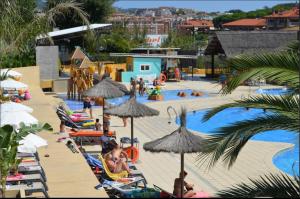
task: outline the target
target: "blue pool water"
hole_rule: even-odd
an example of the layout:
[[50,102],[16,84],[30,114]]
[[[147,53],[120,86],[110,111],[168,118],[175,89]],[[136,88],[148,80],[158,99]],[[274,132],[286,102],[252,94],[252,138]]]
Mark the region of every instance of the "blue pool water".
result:
[[[164,98],[163,102],[164,101],[176,100],[185,99],[192,99],[199,98],[199,97],[193,96],[191,96],[192,91],[194,90],[191,89],[184,89],[180,90],[162,90],[162,94]],[[82,110],[83,108],[83,103],[79,101],[75,100],[68,100],[66,95],[60,95],[58,96],[64,100],[64,101],[68,106],[71,110]],[[106,100],[111,104],[114,105],[118,105],[124,102],[128,99],[129,99],[129,96],[122,96],[124,97],[110,99]],[[143,96],[139,96],[137,93],[137,101],[141,103],[153,102],[157,102],[159,101],[152,100],[148,100],[148,95],[146,94]],[[178,91],[179,92],[184,92],[186,93],[186,97],[181,97],[177,96]],[[207,97],[207,93],[206,95],[205,92],[203,96],[199,96],[202,97]],[[100,106],[96,106],[94,107],[98,107]]]
[[[187,128],[207,134],[213,134],[220,127],[226,126],[230,124],[235,122],[250,119],[252,119],[269,113],[265,113],[260,109],[251,109],[247,110],[244,108],[229,108],[219,113],[206,122],[202,122],[202,119],[207,110],[203,110],[195,112],[196,113],[191,112],[187,114]],[[280,169],[288,174],[293,175],[293,170],[299,175],[299,139],[298,134],[290,131],[282,130],[275,130],[271,131],[266,131],[255,136],[250,140],[255,140],[273,142],[283,142],[288,143],[295,144],[295,146],[287,150],[282,151],[275,155],[273,159],[273,163]],[[293,162],[295,164],[294,169],[292,169]],[[179,123],[178,118],[177,118],[176,122]]]
[[[177,100],[184,99],[191,99],[198,98],[200,97],[193,96],[191,96],[191,94],[193,90],[191,89],[184,89],[182,90],[162,90],[161,94],[163,95],[163,101]],[[129,99],[129,96],[122,96],[124,97],[116,98],[115,98],[107,100],[108,102],[114,105],[118,105]],[[148,95],[146,94],[143,96],[139,96],[137,92],[137,101],[141,103],[154,102],[159,102],[155,100],[148,100]],[[177,96],[178,92],[184,92],[186,93],[186,97],[181,97]],[[207,94],[205,94],[201,97],[207,97]]]
[[258,89],[256,92],[256,93],[261,94],[276,95],[285,95],[290,93],[291,91],[285,88],[275,88],[271,89]]

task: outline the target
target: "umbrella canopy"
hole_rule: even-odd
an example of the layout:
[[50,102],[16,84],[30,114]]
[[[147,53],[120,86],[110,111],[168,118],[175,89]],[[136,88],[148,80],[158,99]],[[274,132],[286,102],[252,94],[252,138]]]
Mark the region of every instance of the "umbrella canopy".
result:
[[6,69],[1,69],[0,71],[0,75],[2,75],[6,73],[8,73],[6,74],[10,77],[22,77],[22,74],[18,72],[12,70]]
[[49,145],[48,144],[46,140],[34,134],[28,134],[24,139],[19,142],[20,146],[18,148],[18,152],[29,153],[35,153],[37,149],[37,148],[45,146]]
[[143,146],[144,150],[154,152],[167,152],[180,153],[181,155],[181,197],[183,197],[183,193],[184,163],[184,153],[190,153],[201,152],[203,148],[203,143],[204,139],[203,138],[192,133],[186,129],[186,109],[182,109],[182,112],[180,116],[180,127],[172,133],[156,140],[146,143]]
[[17,90],[22,89],[27,89],[28,87],[29,86],[21,82],[10,79],[7,80],[1,81],[0,82],[0,88],[5,89],[13,89]]
[[7,124],[12,125],[18,128],[21,122],[25,123],[25,125],[37,124],[38,122],[38,120],[34,117],[28,113],[23,111],[19,111],[17,112],[1,112],[1,113],[0,125],[1,127]]
[[27,106],[23,105],[19,103],[11,102],[5,102],[7,103],[0,104],[0,111],[3,112],[18,112],[22,111],[30,113],[34,112],[33,111],[33,109]]
[[110,81],[106,79],[103,80],[99,82],[99,83],[95,85],[91,88],[83,92],[83,95],[93,97],[114,98],[119,97],[120,97],[124,96],[124,92],[123,92],[117,87],[113,85],[112,85]]
[[111,115],[122,117],[132,117],[136,118],[140,117],[153,116],[159,115],[159,111],[158,111],[147,106],[143,104],[137,102],[135,97],[132,97],[124,103],[118,106],[111,109],[105,111],[105,113],[107,113]]
[[[129,100],[122,104],[116,107],[109,110],[105,111],[105,113],[116,116],[123,117],[131,117],[131,149],[133,150],[133,142],[134,138],[133,125],[133,118],[143,117],[150,116],[154,116],[159,115],[159,111],[158,111],[147,106],[143,104],[137,102],[135,96],[132,96]],[[131,159],[133,159],[133,152],[132,150],[131,153]]]
[[91,88],[83,92],[83,96],[84,95],[92,97],[102,97],[103,99],[103,117],[102,121],[104,125],[104,115],[105,99],[108,98],[112,98],[121,97],[125,95],[125,93],[121,91],[118,87],[114,86],[108,79],[109,78],[105,78]]
[[126,86],[125,85],[118,82],[114,81],[110,78],[104,78],[113,85],[117,87],[123,92],[126,94],[124,95],[129,95],[130,93]]

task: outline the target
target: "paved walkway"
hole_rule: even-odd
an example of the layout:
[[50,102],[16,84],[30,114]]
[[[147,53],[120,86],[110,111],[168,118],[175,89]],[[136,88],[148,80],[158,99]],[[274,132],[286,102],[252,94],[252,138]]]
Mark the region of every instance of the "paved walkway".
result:
[[[60,136],[55,133],[59,131],[59,120],[55,112],[55,108],[61,100],[52,97],[44,95],[39,86],[39,74],[38,67],[24,67],[26,68],[13,69],[23,74],[21,81],[29,85],[31,96],[32,94],[32,99],[23,103],[34,109],[33,115],[41,122],[48,122],[54,129],[54,133],[47,132],[41,132],[39,135],[48,141],[48,146],[45,148],[40,148],[38,152],[41,160],[41,164],[45,171],[47,178],[47,184],[49,188],[48,192],[50,197],[108,197],[104,190],[97,190],[93,188],[99,183],[97,179],[87,164],[83,156],[79,153],[73,153],[64,145],[66,144],[56,142]],[[45,154],[49,154],[51,157],[44,157]]]

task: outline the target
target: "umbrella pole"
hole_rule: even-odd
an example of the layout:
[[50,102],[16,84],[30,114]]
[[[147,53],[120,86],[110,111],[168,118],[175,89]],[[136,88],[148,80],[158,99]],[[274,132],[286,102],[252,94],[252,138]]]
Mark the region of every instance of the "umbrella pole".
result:
[[181,178],[181,198],[183,198],[184,193],[183,195],[184,187],[184,153],[181,153],[181,174],[180,172]]
[[133,140],[134,139],[133,132],[133,118],[131,115],[131,159],[133,159]]
[[103,100],[103,118],[102,123],[103,121],[102,126],[103,124],[103,130],[104,128],[104,111],[105,101],[104,96],[102,102]]

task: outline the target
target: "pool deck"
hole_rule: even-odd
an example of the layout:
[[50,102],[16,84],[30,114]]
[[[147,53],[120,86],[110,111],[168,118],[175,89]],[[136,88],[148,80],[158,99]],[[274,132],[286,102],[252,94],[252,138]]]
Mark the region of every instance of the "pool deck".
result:
[[[243,97],[247,97],[250,93],[256,95],[253,91],[259,87],[253,87],[251,88],[242,86],[229,95],[223,96],[218,93],[220,85],[207,81],[184,81],[177,83],[168,83],[162,89],[195,89],[207,92],[210,97],[194,99],[156,102],[146,104],[160,111],[160,115],[155,117],[135,119],[134,126],[135,136],[139,138],[140,142],[140,160],[136,165],[144,174],[147,179],[150,186],[154,184],[166,190],[172,192],[174,179],[178,177],[180,166],[180,158],[178,154],[161,153],[157,154],[146,152],[142,149],[142,145],[146,142],[159,138],[172,132],[178,127],[175,123],[168,124],[168,115],[166,110],[169,105],[173,106],[178,112],[181,106],[185,106],[189,111],[209,108],[228,103]],[[195,162],[196,154],[185,154],[185,169],[188,173],[187,180],[195,185],[195,190],[203,190],[213,195],[218,191],[234,184],[243,182],[247,183],[249,177],[254,178],[269,173],[278,173],[281,171],[275,167],[272,162],[273,156],[281,150],[291,146],[291,144],[283,143],[274,143],[258,141],[249,141],[240,154],[236,162],[230,170],[226,168],[221,164],[217,164],[214,168],[208,171],[204,166],[200,167]],[[40,149],[39,150],[42,165],[45,169],[46,174],[48,178],[49,192],[50,197],[77,197],[81,196],[88,197],[107,197],[106,193],[102,190],[95,190],[94,187],[97,183],[97,179],[93,175],[81,154],[72,154],[64,144],[55,142],[59,135],[52,134],[47,132],[41,134],[43,138],[48,139],[49,147]],[[38,75],[38,67],[24,68],[16,70],[23,74],[22,82],[29,84],[33,99],[25,103],[35,109],[33,115],[43,122],[49,122],[58,132],[59,122],[54,110],[60,100],[51,96],[45,96],[39,87],[36,78],[31,77]],[[112,117],[111,125],[111,129],[117,131],[117,139],[124,136],[130,136],[130,121],[128,126],[124,127],[121,119],[117,117]],[[101,118],[102,114],[101,109],[94,109],[94,115]],[[86,150],[99,150],[99,146],[89,146]],[[51,155],[47,159],[43,156],[47,153]],[[272,86],[266,86],[266,88],[272,88]]]
[[[156,154],[144,151],[142,145],[146,142],[159,138],[172,132],[178,127],[175,122],[168,124],[169,119],[167,112],[167,107],[171,105],[179,112],[181,106],[186,107],[188,111],[205,109],[232,102],[236,100],[249,95],[249,87],[240,87],[230,95],[224,96],[218,94],[220,86],[211,82],[197,81],[186,81],[178,83],[169,83],[162,89],[193,89],[207,92],[210,97],[194,99],[155,102],[147,103],[147,105],[160,111],[160,115],[156,117],[151,117],[134,119],[134,135],[140,139],[140,162],[136,165],[144,174],[148,181],[150,186],[153,184],[157,185],[166,190],[172,192],[173,188],[174,179],[178,177],[180,169],[180,158],[179,154],[174,154],[162,153]],[[236,162],[230,170],[226,169],[221,163],[216,165],[214,168],[208,171],[204,165],[201,167],[195,163],[195,158],[198,154],[185,154],[185,168],[188,173],[187,181],[194,184],[196,190],[203,190],[209,192],[212,196],[217,191],[241,182],[249,182],[248,177],[256,178],[262,175],[270,173],[278,173],[281,171],[275,167],[272,162],[273,156],[281,150],[293,145],[286,143],[274,143],[259,141],[249,141],[240,154]],[[111,129],[116,130],[118,138],[125,136],[130,137],[130,120],[128,120],[128,126],[124,127],[121,119],[117,117],[112,117]],[[100,119],[102,115],[101,109],[94,110]],[[259,87],[252,87],[250,91],[252,95],[257,95],[254,91]],[[95,146],[87,148],[90,150],[99,150],[99,147]],[[265,88],[271,88],[274,86],[265,86]]]

